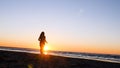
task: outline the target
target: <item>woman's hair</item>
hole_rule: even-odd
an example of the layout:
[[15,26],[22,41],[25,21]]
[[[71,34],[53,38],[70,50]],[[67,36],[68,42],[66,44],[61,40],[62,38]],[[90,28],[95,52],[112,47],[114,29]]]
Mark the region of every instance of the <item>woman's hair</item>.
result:
[[44,35],[45,34],[43,31],[40,33]]
[[42,37],[46,34],[44,32],[41,32],[40,37]]

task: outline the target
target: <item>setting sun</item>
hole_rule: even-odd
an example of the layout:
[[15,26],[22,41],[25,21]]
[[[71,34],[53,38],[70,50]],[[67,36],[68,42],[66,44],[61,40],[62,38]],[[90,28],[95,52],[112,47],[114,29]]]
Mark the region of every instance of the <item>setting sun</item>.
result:
[[48,45],[45,45],[44,47],[44,51],[48,51],[49,49]]
[[47,55],[48,54],[48,50],[49,50],[48,44],[44,46],[44,54]]

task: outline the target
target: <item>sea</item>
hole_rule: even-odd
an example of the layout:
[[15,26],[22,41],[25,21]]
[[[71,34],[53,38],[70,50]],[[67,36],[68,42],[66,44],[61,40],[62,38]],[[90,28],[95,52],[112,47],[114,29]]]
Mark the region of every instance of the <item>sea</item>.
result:
[[[101,61],[109,62],[120,63],[120,55],[107,54],[103,54],[91,53],[75,52],[61,51],[47,51],[47,55],[51,55],[60,56],[73,58],[86,59],[94,60]],[[39,50],[35,49],[21,48],[7,47],[0,47],[0,50],[10,51],[21,52],[32,53],[36,54],[40,54]]]

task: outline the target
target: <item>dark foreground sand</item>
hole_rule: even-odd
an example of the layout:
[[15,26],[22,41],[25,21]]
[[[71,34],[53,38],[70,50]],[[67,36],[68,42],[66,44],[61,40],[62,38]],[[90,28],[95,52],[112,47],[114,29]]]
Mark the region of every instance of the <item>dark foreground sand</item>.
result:
[[82,59],[69,58],[57,56],[47,55],[42,56],[38,54],[25,53],[21,52],[16,52],[4,51],[0,50],[0,68],[120,68],[120,64],[119,63],[115,63],[105,62],[92,60]]

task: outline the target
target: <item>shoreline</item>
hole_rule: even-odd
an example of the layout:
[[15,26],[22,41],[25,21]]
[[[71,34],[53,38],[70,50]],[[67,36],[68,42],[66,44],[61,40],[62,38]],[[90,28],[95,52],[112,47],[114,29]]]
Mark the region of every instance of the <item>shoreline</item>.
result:
[[[91,57],[87,58],[89,57],[82,57],[78,56],[80,57],[74,56],[74,57],[70,55],[71,56],[67,55],[63,55],[65,54],[61,55],[52,53],[54,54],[50,53],[47,53],[50,55],[59,56],[70,58],[84,59],[93,60],[94,60],[106,62],[119,63],[120,63],[119,58],[118,60],[116,59],[112,60],[111,58],[105,59],[108,57],[104,58],[106,57],[102,58],[100,58],[98,57],[99,58]],[[35,49],[22,48],[10,47],[8,47],[0,46],[0,50],[9,51],[18,52],[22,52],[35,54],[39,54],[39,52],[33,52],[31,51]],[[109,55],[116,56],[120,56],[120,55],[108,54],[100,54],[103,55]],[[90,54],[92,53],[87,53]],[[60,52],[62,52],[61,50]],[[96,52],[95,54],[97,54]],[[39,50],[38,49],[38,51],[39,51]],[[58,50],[58,52],[59,52],[59,51]],[[63,50],[63,52],[64,52],[64,51]],[[71,51],[71,53],[72,53],[72,52]],[[73,53],[74,53],[74,52],[73,51]],[[78,51],[78,53],[79,53],[79,52]],[[93,52],[93,54],[94,54],[94,53]],[[98,53],[98,55],[99,55],[99,54]]]
[[[36,54],[30,53],[20,52],[8,51],[0,50],[0,68],[9,68],[7,67],[12,68],[31,68],[29,67],[34,68],[120,68],[120,63],[109,62],[94,60],[87,59],[77,58],[73,58],[60,56],[48,55],[41,56],[40,54]],[[44,67],[41,67],[42,66]]]

